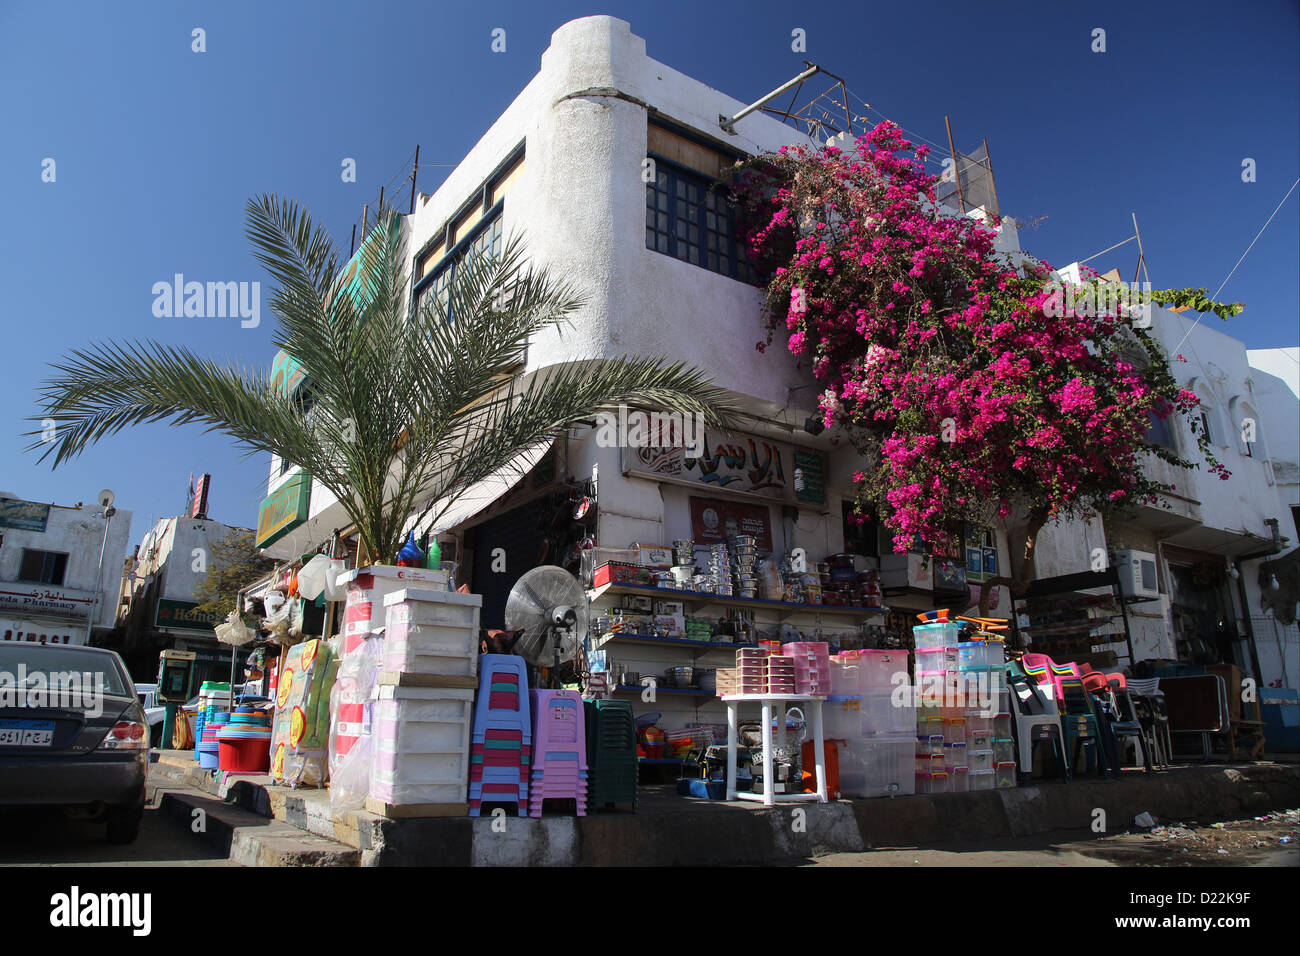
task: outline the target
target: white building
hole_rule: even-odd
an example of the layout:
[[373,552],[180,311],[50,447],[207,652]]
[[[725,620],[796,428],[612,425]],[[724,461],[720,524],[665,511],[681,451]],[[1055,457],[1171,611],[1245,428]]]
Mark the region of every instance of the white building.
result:
[[[759,355],[761,291],[746,279],[726,206],[714,203],[707,188],[734,159],[808,140],[789,126],[756,111],[736,123],[733,137],[718,122],[746,105],[646,56],[645,43],[621,20],[599,15],[569,22],[554,33],[537,74],[432,196],[421,196],[406,224],[412,252],[412,296],[436,295],[466,255],[493,251],[512,233],[524,236],[531,259],[574,284],[587,301],[563,336],[547,333],[530,343],[526,375],[564,361],[659,353],[702,366],[747,414],[735,434],[709,436],[705,468],[672,456],[641,457],[635,450],[600,446],[592,428],[577,429],[548,452],[529,456],[527,479],[471,493],[432,529],[443,540],[443,554],[460,562],[458,577],[484,596],[483,625],[498,626],[506,594],[517,576],[542,560],[541,524],[565,482],[598,478],[597,540],[602,548],[702,538],[704,513],[757,522],[763,547],[779,554],[801,547],[813,561],[852,549],[863,567],[879,566],[890,581],[889,604],[899,609],[970,606],[965,582],[944,596],[933,591],[934,571],[905,555],[891,555],[888,535],[845,533],[857,460],[850,448],[802,428],[815,410],[819,384],[782,348]],[[1199,328],[1191,341],[1200,355],[1220,361],[1223,380],[1196,362],[1183,369],[1214,397],[1234,481],[1209,493],[1204,474],[1176,482],[1185,496],[1172,513],[1150,513],[1109,540],[1101,525],[1048,529],[1039,552],[1036,577],[1089,569],[1094,548],[1134,547],[1163,553],[1162,592],[1179,577],[1174,546],[1219,556],[1248,554],[1269,545],[1267,520],[1278,513],[1275,479],[1259,449],[1247,458],[1229,440],[1227,421],[1270,412],[1251,386],[1243,348],[1202,338],[1220,333]],[[315,549],[350,524],[338,502],[292,465],[273,460],[256,539],[267,554],[288,560]],[[1177,656],[1168,600],[1135,610],[1134,657]],[[794,625],[810,636],[850,632],[868,616],[841,607],[759,618],[759,626]],[[656,674],[667,664],[692,662],[647,642],[609,644],[607,653],[631,670]],[[1006,535],[964,542],[980,563],[957,562],[956,575],[1009,571]],[[671,727],[689,718],[718,719],[710,704],[659,699]],[[1011,255],[1020,250],[1015,226],[1006,219],[997,246]],[[276,371],[291,388],[304,374],[279,356]],[[718,617],[729,609],[698,601],[685,612]],[[727,666],[727,653],[706,651],[697,661],[704,666]],[[492,555],[500,547],[509,557],[507,574],[494,569]],[[1000,588],[994,614],[1007,615],[1010,595]],[[1272,450],[1274,426],[1262,418],[1263,440]],[[1182,334],[1169,326],[1161,341]]]
[[204,580],[213,557],[213,546],[235,531],[248,531],[202,517],[179,516],[160,519],[144,536],[126,563],[120,619],[127,650],[133,653],[146,643],[158,644],[154,650],[167,646],[183,650],[212,650],[217,646],[212,627],[222,620],[219,616],[198,612],[196,608],[201,602],[196,590]]
[[118,508],[106,519],[101,510],[80,504],[70,507],[24,500],[9,492],[0,492],[0,639],[70,644],[86,644],[93,608],[93,629],[106,630],[114,627],[123,556],[129,535],[132,512]]

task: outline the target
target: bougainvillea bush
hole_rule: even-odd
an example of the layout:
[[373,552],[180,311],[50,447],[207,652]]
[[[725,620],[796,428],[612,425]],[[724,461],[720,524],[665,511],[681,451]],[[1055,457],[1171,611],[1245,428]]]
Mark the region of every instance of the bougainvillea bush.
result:
[[[1173,488],[1156,483],[1141,467],[1147,452],[1183,467],[1192,464],[1145,440],[1154,417],[1189,416],[1197,405],[1196,395],[1179,387],[1160,346],[1129,310],[1061,309],[1061,287],[1046,264],[1017,255],[1015,263],[994,250],[997,222],[943,213],[935,205],[936,178],[924,169],[927,146],[913,147],[893,124],[883,123],[857,141],[854,149],[789,147],[738,166],[732,185],[752,259],[767,276],[768,346],[778,336],[792,353],[806,358],[825,389],[819,402],[827,426],[841,426],[868,464],[854,475],[859,509],[876,513],[893,532],[896,551],[906,551],[918,535],[929,550],[946,551],[953,531],[965,520],[987,528],[1016,515],[1029,523],[1029,539],[1022,571],[1027,582],[1034,535],[1045,522],[1057,517],[1088,517],[1155,501]],[[1157,303],[1204,302],[1204,290],[1168,290],[1149,294]],[[1202,454],[1215,472],[1227,476],[1199,435]]]

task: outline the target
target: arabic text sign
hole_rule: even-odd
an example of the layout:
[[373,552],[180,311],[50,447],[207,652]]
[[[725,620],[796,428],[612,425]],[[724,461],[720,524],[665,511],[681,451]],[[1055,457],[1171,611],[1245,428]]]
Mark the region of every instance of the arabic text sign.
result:
[[36,584],[6,583],[0,586],[0,610],[19,614],[84,620],[89,616],[94,597],[93,593]]
[[[684,448],[624,447],[624,472],[657,479],[668,479],[696,484],[703,488],[748,493],[782,501],[821,504],[825,499],[823,484],[824,462],[821,453],[760,437],[748,435],[735,435],[707,429],[704,434],[703,451],[699,457],[687,457]],[[795,490],[795,467],[804,470],[806,478],[802,492]]]
[[50,505],[16,499],[0,498],[0,527],[7,527],[22,530],[45,532],[50,511]]

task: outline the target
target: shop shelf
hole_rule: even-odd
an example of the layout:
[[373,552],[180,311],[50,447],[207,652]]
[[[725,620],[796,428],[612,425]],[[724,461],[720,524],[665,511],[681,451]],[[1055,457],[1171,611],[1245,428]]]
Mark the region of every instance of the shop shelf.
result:
[[823,605],[809,605],[790,602],[753,599],[639,585],[608,584],[588,590],[588,597],[594,601],[606,595],[640,594],[681,601],[695,607],[729,607],[770,609],[781,613],[786,617],[802,614],[826,615],[836,617],[865,618],[883,616],[887,609],[880,607],[850,607]]
[[621,632],[611,632],[593,641],[592,646],[593,650],[605,647],[612,643],[631,643],[680,647],[702,651],[723,651],[740,649],[754,646],[728,642],[704,641]]

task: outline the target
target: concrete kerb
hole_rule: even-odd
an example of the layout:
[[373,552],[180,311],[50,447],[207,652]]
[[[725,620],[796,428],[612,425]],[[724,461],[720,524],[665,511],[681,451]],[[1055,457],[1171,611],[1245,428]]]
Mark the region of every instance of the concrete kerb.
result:
[[[252,780],[237,780],[224,795],[242,807],[310,833],[357,848],[361,865],[410,866],[611,866],[768,865],[793,862],[831,853],[892,846],[1029,836],[1052,831],[1117,832],[1134,827],[1134,818],[1145,810],[1162,822],[1245,815],[1300,805],[1300,766],[1266,765],[1184,766],[1151,777],[1128,773],[1117,779],[1079,778],[1067,786],[1056,782],[988,792],[846,801],[767,808],[699,801],[643,808],[637,813],[597,813],[581,818],[567,816],[478,818],[388,819],[360,811],[332,819],[326,791],[295,791]],[[213,794],[220,789],[210,773],[172,766],[162,770]]]

